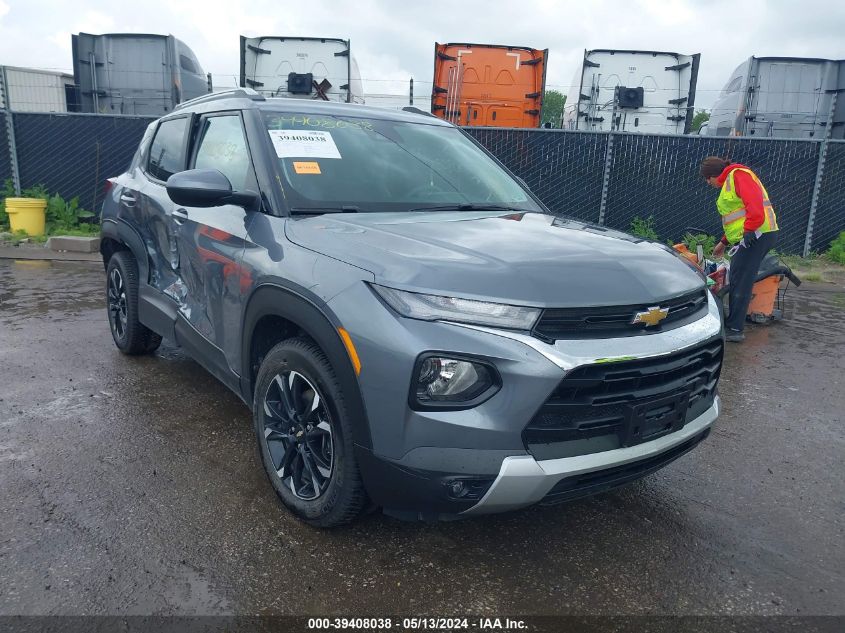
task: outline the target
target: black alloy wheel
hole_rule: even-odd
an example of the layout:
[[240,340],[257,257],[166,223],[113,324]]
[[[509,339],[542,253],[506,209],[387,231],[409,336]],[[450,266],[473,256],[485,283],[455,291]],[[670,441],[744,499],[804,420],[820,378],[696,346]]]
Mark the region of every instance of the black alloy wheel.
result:
[[109,273],[107,287],[107,294],[109,321],[111,328],[116,339],[125,339],[128,321],[127,310],[127,305],[126,286],[122,275],[118,267],[113,267]]
[[285,339],[276,345],[261,359],[254,389],[253,406],[254,427],[261,460],[269,480],[281,502],[296,516],[315,527],[327,528],[349,523],[367,506],[368,501],[357,463],[352,437],[354,421],[347,406],[345,393],[337,376],[337,369],[313,340],[306,337]]
[[270,382],[264,400],[264,441],[275,471],[284,486],[290,489],[297,498],[304,500],[314,500],[321,496],[328,486],[334,469],[334,449],[331,417],[325,399],[311,382],[299,372],[291,370],[279,373]]

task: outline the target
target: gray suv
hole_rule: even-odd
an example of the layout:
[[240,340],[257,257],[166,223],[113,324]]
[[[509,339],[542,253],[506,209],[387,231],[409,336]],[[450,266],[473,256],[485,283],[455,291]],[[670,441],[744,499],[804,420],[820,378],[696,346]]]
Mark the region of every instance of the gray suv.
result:
[[164,336],[173,340],[252,408],[261,461],[282,503],[303,520],[325,528],[350,521],[366,507],[380,507],[396,517],[432,519],[500,512],[538,503],[552,504],[603,491],[653,472],[693,448],[707,435],[721,408],[716,389],[722,363],[723,335],[719,310],[702,277],[663,245],[551,214],[527,187],[460,129],[426,114],[304,100],[266,99],[246,89],[196,98],[150,125],[127,172],[114,179],[102,211],[102,254],[107,270],[108,317],[116,346],[127,355],[153,352]]

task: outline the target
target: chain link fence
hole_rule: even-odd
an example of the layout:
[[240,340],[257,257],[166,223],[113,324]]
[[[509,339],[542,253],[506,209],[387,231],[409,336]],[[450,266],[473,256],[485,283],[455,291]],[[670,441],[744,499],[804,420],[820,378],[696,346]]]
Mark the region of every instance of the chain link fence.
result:
[[513,172],[525,181],[531,190],[555,213],[590,222],[597,222],[602,195],[602,186],[608,139],[607,134],[588,132],[561,132],[554,130],[535,130],[488,128],[466,128],[467,132],[488,149]]
[[[712,234],[721,235],[720,221],[715,208],[716,190],[706,184],[699,174],[699,164],[706,155],[726,155],[725,140],[685,136],[615,135],[613,149],[605,223],[612,228],[629,231],[633,217],[654,216],[656,230],[661,239],[676,240],[682,236],[686,227],[699,227]],[[799,254],[803,249],[818,158],[819,144],[797,141],[783,141],[736,139],[731,149],[731,160],[748,165],[761,178],[774,202],[780,228],[777,250]]]
[[[689,136],[488,128],[470,128],[466,130],[527,184],[554,213],[630,232],[633,218],[654,218],[654,227],[661,240],[679,240],[687,227],[697,227],[717,236],[721,231],[715,207],[716,191],[705,184],[697,173],[700,160],[707,155],[727,156],[752,168],[766,185],[776,209],[781,230],[777,250],[797,254],[824,250],[845,226],[845,141],[791,140]],[[0,183],[17,175],[21,189],[39,184],[67,199],[78,197],[83,208],[98,211],[104,195],[104,180],[125,171],[151,118],[105,115],[20,113],[0,110]],[[15,151],[8,132],[12,129]]]
[[[781,229],[777,250],[793,254],[825,250],[839,231],[845,230],[845,141],[785,140],[744,137],[739,138],[621,133],[594,133],[559,130],[471,129],[466,130],[522,178],[553,212],[629,232],[635,219],[653,218],[653,227],[662,240],[680,240],[687,227],[701,229],[716,236],[722,232],[715,206],[717,192],[703,182],[698,172],[700,160],[709,155],[724,156],[748,166],[760,176],[773,200]],[[817,182],[819,186],[812,225],[810,219]],[[804,246],[809,229],[811,237],[808,250]],[[826,145],[828,149],[820,171],[820,163]]]
[[811,231],[810,251],[821,252],[827,249],[831,241],[837,237],[841,231],[845,231],[845,142],[833,142],[828,145],[819,189],[818,202]]
[[[77,114],[55,114],[13,113],[13,121],[16,153],[15,160],[21,188],[42,184],[51,193],[57,193],[67,200],[78,196],[80,207],[90,210],[98,210],[105,194],[104,185],[107,178],[118,175],[126,169],[146,128],[153,119],[146,117]],[[0,175],[4,169],[0,161]]]
[[13,175],[11,160],[11,145],[10,147],[7,125],[7,114],[4,110],[0,110],[0,185],[11,179]]

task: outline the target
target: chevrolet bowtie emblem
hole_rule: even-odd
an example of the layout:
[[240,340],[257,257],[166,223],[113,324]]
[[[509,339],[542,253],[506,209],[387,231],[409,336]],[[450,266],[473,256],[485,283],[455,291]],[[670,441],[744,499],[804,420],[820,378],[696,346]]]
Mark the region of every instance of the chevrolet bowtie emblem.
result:
[[669,310],[658,306],[653,306],[644,311],[635,313],[634,317],[631,323],[636,324],[642,323],[646,326],[655,326],[668,316]]

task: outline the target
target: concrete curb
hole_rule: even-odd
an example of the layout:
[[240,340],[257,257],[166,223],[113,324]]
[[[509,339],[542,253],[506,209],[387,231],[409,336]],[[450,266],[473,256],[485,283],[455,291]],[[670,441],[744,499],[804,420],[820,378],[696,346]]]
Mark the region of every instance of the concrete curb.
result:
[[85,261],[102,263],[102,259],[99,253],[61,252],[52,251],[46,248],[5,246],[0,246],[0,259],[37,260],[74,261]]

